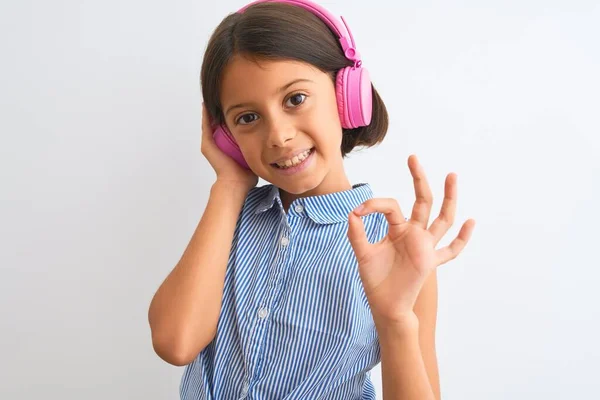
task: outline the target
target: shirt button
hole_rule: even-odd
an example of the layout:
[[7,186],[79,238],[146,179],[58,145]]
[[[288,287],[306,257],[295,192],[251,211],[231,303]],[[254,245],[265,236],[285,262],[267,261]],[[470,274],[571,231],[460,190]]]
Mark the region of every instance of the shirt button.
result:
[[281,240],[281,245],[286,246],[289,244],[289,239],[286,237],[282,237]]
[[266,318],[269,312],[267,308],[261,307],[259,310],[258,314],[259,318],[263,319]]
[[296,205],[295,207],[295,211],[298,213],[302,213],[304,209],[305,208],[301,205]]
[[245,380],[243,383],[242,390],[242,396],[245,396],[247,394],[249,385],[248,384]]

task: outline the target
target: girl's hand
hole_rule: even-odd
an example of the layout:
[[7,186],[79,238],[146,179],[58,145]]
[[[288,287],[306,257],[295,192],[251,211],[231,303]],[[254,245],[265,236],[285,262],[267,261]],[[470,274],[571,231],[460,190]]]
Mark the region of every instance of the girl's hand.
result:
[[[428,224],[432,203],[432,195],[423,170],[414,155],[408,158],[408,165],[414,180],[416,199],[410,220],[405,220],[396,199],[370,199],[350,213],[349,222],[348,237],[358,260],[360,277],[375,320],[396,323],[401,322],[414,317],[413,309],[420,291],[429,274],[437,267],[453,259],[462,251],[469,239],[475,226],[475,221],[471,218],[464,223],[457,237],[448,246],[435,250],[436,245],[454,223],[457,191],[456,186],[456,174],[449,174],[446,179],[445,188],[445,195],[439,216],[428,229]],[[384,213],[390,227],[387,236],[375,244],[369,243],[360,217],[375,212]]]
[[253,172],[242,167],[234,160],[218,148],[214,140],[209,115],[203,102],[202,105],[202,130],[201,151],[216,172],[218,182],[224,182],[235,185],[242,185],[245,189],[249,190],[257,184],[259,178]]

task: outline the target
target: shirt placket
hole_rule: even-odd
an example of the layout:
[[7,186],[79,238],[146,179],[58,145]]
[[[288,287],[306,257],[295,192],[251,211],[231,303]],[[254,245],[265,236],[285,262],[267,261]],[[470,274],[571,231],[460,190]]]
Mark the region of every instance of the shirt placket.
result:
[[286,264],[288,257],[291,238],[291,229],[287,222],[284,214],[279,226],[280,228],[277,237],[276,255],[273,259],[273,263],[269,269],[269,281],[262,300],[255,311],[255,321],[248,358],[248,377],[242,382],[241,395],[242,399],[246,397],[252,382],[258,377],[260,364],[259,362],[264,351],[264,340],[267,330],[266,328],[274,297],[278,290],[279,278]]

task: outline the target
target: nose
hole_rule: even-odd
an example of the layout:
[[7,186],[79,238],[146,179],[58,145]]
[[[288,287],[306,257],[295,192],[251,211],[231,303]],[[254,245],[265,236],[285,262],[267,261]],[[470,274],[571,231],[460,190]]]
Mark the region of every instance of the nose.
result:
[[296,134],[296,130],[294,126],[290,121],[285,118],[271,118],[268,126],[267,139],[267,145],[270,147],[281,147],[285,146],[286,142],[294,138]]

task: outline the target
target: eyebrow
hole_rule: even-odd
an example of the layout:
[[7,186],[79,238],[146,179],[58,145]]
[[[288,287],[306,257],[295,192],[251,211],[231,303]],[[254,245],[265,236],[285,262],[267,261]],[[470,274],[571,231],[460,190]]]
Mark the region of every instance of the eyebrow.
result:
[[[277,89],[277,93],[279,93],[287,89],[294,84],[300,82],[309,82],[314,83],[312,80],[300,78],[292,81]],[[225,115],[225,116],[231,111],[236,108],[241,108],[250,105],[249,103],[240,103],[231,106],[226,110]]]

